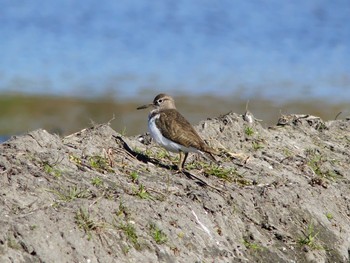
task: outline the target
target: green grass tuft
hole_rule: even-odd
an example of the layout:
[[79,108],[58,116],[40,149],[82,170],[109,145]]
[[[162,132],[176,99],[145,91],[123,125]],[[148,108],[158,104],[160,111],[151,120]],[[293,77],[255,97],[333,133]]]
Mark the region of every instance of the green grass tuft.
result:
[[128,222],[128,223],[119,225],[119,229],[122,230],[128,240],[128,241],[132,243],[135,249],[140,250],[141,248],[141,246],[138,240],[138,236],[135,229],[134,225]]
[[157,244],[163,244],[167,242],[168,238],[166,234],[154,224],[152,222],[149,227],[150,229],[151,234],[154,240]]
[[79,228],[84,230],[88,237],[88,241],[92,239],[92,231],[96,231],[100,229],[102,226],[102,225],[97,223],[91,218],[90,213],[82,208],[80,208],[79,211],[76,212],[75,218],[75,222],[78,226]]
[[317,239],[318,233],[319,232],[315,232],[314,226],[313,223],[310,223],[307,227],[306,232],[303,236],[298,239],[298,244],[302,246],[305,245],[306,245],[313,249],[323,249],[323,247],[317,244],[316,237]]

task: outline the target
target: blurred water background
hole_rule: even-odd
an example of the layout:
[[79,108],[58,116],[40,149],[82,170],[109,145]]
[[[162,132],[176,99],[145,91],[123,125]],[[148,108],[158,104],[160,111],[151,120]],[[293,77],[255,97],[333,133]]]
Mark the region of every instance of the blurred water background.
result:
[[267,125],[275,123],[280,113],[308,113],[318,115],[325,119],[332,119],[341,111],[340,118],[349,115],[350,85],[350,0],[314,0],[302,1],[254,0],[250,1],[224,0],[213,1],[205,0],[152,1],[140,0],[102,1],[86,0],[34,1],[2,0],[0,13],[0,136],[6,136],[23,133],[40,127],[64,135],[88,126],[93,122],[106,122],[112,119],[112,127],[131,135],[146,131],[146,112],[135,111],[136,106],[150,102],[157,93],[165,92],[175,96],[180,111],[192,122],[233,111],[243,113],[248,99],[250,110]]

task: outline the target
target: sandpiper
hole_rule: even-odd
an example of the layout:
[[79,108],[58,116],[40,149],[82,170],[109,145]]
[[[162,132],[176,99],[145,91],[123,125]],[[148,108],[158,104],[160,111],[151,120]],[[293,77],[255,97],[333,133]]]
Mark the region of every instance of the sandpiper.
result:
[[150,111],[148,119],[148,128],[151,135],[154,140],[168,151],[174,152],[180,154],[180,159],[178,165],[178,170],[182,171],[189,152],[201,153],[202,154],[206,153],[215,161],[213,154],[218,154],[218,152],[208,146],[201,138],[192,126],[176,109],[174,100],[171,96],[164,94],[159,94],[154,99],[152,103],[138,107],[137,109],[144,109],[152,106],[154,109]]

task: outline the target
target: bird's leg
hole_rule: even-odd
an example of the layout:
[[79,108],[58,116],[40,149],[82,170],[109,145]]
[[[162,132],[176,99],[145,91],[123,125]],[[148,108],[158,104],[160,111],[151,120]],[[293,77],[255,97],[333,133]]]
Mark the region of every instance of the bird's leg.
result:
[[178,165],[178,169],[181,173],[184,167],[184,165],[188,155],[188,153],[185,153],[181,151],[179,152],[180,156],[180,159]]

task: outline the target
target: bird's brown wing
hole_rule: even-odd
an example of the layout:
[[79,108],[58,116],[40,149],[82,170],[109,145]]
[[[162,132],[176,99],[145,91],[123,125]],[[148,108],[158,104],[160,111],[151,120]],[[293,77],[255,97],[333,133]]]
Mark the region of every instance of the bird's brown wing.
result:
[[186,147],[192,147],[204,152],[216,152],[208,146],[205,143],[198,134],[189,122],[178,112],[174,109],[167,109],[160,112],[160,117],[156,121],[157,126],[160,130],[164,137]]

